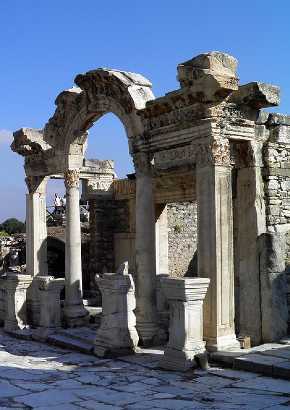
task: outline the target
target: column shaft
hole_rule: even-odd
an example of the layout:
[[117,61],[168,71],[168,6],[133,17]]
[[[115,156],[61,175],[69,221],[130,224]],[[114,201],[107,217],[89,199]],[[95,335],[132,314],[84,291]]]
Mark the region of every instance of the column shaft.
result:
[[65,256],[65,309],[64,309],[66,324],[69,326],[76,326],[86,324],[88,313],[84,307],[82,299],[82,270],[81,247],[80,207],[79,204],[79,172],[76,170],[68,170],[65,174],[66,196],[66,233]]
[[137,328],[141,342],[147,346],[153,343],[158,331],[157,321],[156,298],[156,266],[155,243],[155,219],[153,189],[153,184],[151,172],[151,165],[146,154],[141,153],[134,156],[134,161],[136,169],[136,238],[135,242],[136,252],[136,297],[137,307],[136,311],[137,321]]
[[[210,160],[206,161],[204,154],[198,163],[196,175],[197,179],[198,223],[198,272],[200,277],[210,278],[210,284],[204,307],[204,336],[209,350],[217,350],[223,348],[238,346],[235,334],[234,319],[234,278],[233,255],[233,228],[232,205],[231,172],[229,153],[229,147],[223,145],[219,148],[216,141],[208,147]],[[228,155],[223,151],[228,149]]]
[[27,271],[31,276],[42,275],[46,275],[48,271],[47,264],[47,237],[46,214],[46,199],[45,192],[47,180],[43,177],[27,177],[26,180],[28,186],[29,192],[26,196],[26,233],[27,237],[26,242],[26,266]]

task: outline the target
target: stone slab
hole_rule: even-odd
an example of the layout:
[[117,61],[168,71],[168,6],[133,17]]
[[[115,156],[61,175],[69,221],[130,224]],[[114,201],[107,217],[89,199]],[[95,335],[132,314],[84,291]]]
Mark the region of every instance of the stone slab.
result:
[[235,358],[233,364],[233,368],[257,373],[261,373],[268,376],[273,376],[273,366],[284,362],[285,359],[277,357],[262,355],[263,354],[250,353],[250,354]]
[[63,335],[53,334],[48,337],[47,342],[50,344],[65,348],[72,349],[78,351],[82,353],[91,354],[93,353],[93,347],[91,343],[87,343],[83,341],[64,336]]

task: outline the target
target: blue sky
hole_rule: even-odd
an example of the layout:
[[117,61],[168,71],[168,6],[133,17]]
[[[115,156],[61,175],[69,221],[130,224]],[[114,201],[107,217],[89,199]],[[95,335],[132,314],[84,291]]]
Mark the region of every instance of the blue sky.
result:
[[[279,85],[282,90],[282,99],[278,112],[290,112],[290,2],[285,1],[253,0],[234,1],[186,0],[148,0],[143,2],[130,0],[97,1],[53,0],[46,1],[28,0],[1,0],[0,5],[1,97],[0,108],[0,163],[1,187],[0,222],[6,218],[15,216],[21,219],[25,219],[25,196],[26,188],[24,182],[23,159],[9,149],[11,131],[24,126],[41,128],[54,111],[54,99],[61,90],[71,87],[75,74],[99,67],[108,67],[139,72],[152,81],[155,95],[159,96],[178,87],[176,80],[176,65],[202,52],[214,50],[228,52],[239,59],[238,71],[241,82],[262,81]],[[130,168],[126,137],[121,123],[111,115],[107,115],[92,128],[89,140],[88,157],[115,159],[118,175],[124,175]],[[49,187],[49,199],[52,192],[61,191],[62,185],[50,182]]]

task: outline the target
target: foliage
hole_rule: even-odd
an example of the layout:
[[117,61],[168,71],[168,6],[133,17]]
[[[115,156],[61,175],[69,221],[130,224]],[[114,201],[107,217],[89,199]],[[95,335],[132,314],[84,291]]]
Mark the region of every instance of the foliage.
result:
[[6,237],[10,235],[6,232],[2,230],[0,230],[0,237]]
[[25,232],[25,224],[15,218],[10,218],[6,220],[1,224],[0,225],[0,231],[4,231],[10,235],[12,234],[21,233]]

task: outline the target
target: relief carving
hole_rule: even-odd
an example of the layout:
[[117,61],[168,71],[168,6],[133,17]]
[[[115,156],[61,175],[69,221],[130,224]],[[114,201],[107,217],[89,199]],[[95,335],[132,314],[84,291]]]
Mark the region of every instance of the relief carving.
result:
[[230,166],[231,164],[230,145],[227,139],[218,138],[213,140],[210,144],[198,144],[196,152],[196,161],[199,167],[203,167],[211,165],[226,166]]
[[80,175],[79,170],[75,169],[71,170],[69,170],[65,171],[64,175],[64,179],[65,185],[67,189],[72,188],[79,188],[79,177]]

